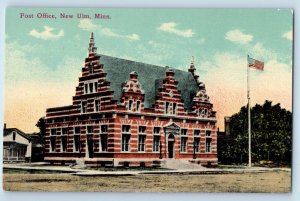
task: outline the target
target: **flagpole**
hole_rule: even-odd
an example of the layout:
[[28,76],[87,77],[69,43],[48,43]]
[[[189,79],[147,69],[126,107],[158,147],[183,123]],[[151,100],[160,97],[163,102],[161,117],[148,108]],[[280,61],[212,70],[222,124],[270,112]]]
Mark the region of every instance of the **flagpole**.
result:
[[[251,161],[251,118],[250,101],[250,73],[248,63],[247,61],[247,91],[248,107],[248,157],[249,161],[248,162],[248,166],[250,167],[252,166]],[[248,58],[249,60],[249,56],[248,54]]]

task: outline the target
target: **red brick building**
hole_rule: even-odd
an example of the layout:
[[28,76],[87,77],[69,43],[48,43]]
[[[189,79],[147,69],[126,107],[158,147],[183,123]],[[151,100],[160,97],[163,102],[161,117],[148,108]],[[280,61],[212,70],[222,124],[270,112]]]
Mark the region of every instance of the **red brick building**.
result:
[[116,166],[159,166],[167,159],[184,160],[194,163],[205,165],[216,165],[218,161],[217,156],[217,143],[216,114],[206,92],[204,84],[198,80],[193,61],[187,72],[180,70],[146,64],[97,54],[97,49],[94,45],[93,33],[91,34],[88,51],[88,55],[85,61],[73,101],[72,105],[47,109],[46,119],[45,160],[55,162],[70,162],[82,159],[86,165]]

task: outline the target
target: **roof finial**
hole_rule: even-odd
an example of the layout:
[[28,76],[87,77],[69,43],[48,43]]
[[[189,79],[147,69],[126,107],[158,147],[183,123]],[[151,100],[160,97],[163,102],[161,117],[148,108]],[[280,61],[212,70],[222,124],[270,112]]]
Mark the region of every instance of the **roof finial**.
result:
[[192,56],[192,58],[189,69],[187,70],[190,72],[194,75],[195,69],[196,71],[195,65],[194,56]]
[[97,48],[93,45],[95,45],[94,40],[94,36],[92,31],[91,33],[89,42],[89,46],[88,50],[89,54],[92,53],[96,53]]
[[191,65],[190,63],[190,68],[195,69],[195,63],[194,56],[192,56]]

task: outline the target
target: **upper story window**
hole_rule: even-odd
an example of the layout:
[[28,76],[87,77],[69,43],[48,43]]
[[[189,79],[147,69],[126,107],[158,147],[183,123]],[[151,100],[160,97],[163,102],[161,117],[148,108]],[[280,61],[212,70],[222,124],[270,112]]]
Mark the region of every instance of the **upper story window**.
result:
[[89,92],[92,93],[94,92],[93,85],[94,87],[93,83],[89,83]]
[[129,100],[128,103],[128,110],[132,110],[133,102],[133,100]]
[[204,108],[204,115],[208,115],[208,111],[207,108]]
[[97,79],[93,79],[93,80],[86,81],[84,84],[84,94],[96,93],[98,90],[98,81]]
[[84,84],[84,89],[86,95],[88,92],[88,84]]
[[200,116],[202,112],[201,108],[197,109],[197,115]]
[[89,70],[89,74],[93,74],[94,72],[94,70],[92,64],[90,63],[88,68]]
[[169,102],[165,102],[165,106],[164,111],[165,114],[169,114],[169,107],[170,103]]
[[141,102],[139,101],[137,101],[136,104],[136,111],[140,111],[140,106]]
[[94,82],[94,87],[96,93],[98,89],[98,82]]
[[17,140],[16,139],[16,132],[13,132],[13,141]]
[[175,103],[173,103],[173,109],[172,110],[173,114],[176,114],[177,112],[177,104]]
[[86,113],[87,111],[87,103],[85,102],[81,102],[81,113]]
[[95,100],[95,105],[94,103],[95,109],[95,111],[98,112],[100,111],[100,100]]

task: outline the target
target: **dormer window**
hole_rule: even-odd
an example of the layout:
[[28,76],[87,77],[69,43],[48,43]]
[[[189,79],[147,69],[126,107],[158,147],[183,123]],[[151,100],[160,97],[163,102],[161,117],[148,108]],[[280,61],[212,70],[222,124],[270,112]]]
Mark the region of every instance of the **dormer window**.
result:
[[175,103],[173,103],[173,114],[176,114],[177,110],[177,104]]
[[140,111],[140,101],[137,101],[136,104],[136,111]]
[[202,111],[200,107],[198,110],[197,108],[197,115],[200,116]]
[[89,74],[93,74],[93,68],[92,63],[90,63],[88,69],[89,67]]
[[132,110],[133,100],[129,100],[128,103],[128,110]]
[[208,111],[207,108],[204,108],[204,115],[208,115]]
[[165,102],[165,109],[164,107],[165,111],[164,109],[165,112],[163,113],[168,114],[169,112],[169,107],[170,103],[169,102]]

